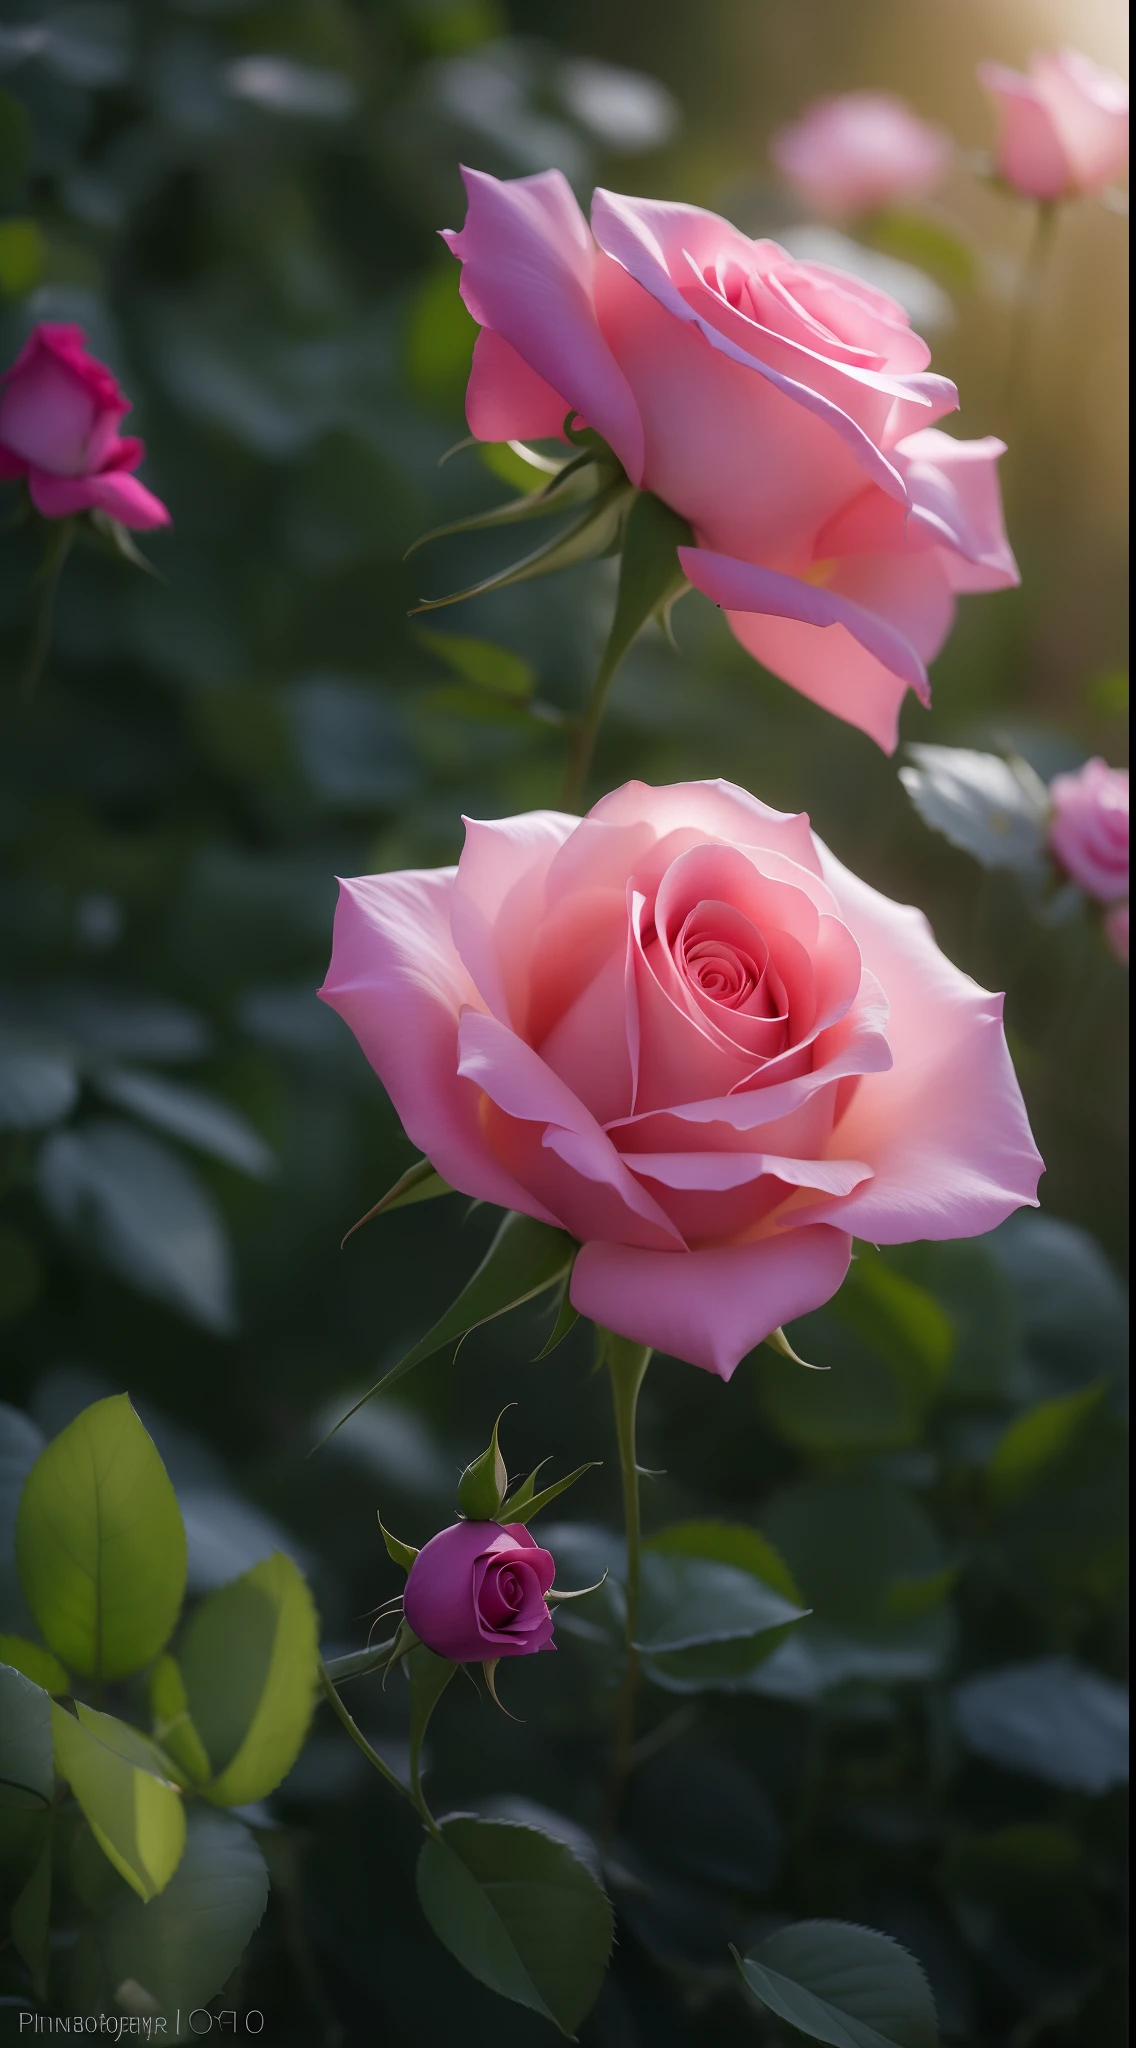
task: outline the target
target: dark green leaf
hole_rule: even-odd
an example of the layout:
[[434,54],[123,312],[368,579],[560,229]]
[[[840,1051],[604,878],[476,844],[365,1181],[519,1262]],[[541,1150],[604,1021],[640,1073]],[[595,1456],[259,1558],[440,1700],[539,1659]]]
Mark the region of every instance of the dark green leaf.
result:
[[15,1558],[15,1534],[19,1501],[25,1481],[43,1447],[43,1434],[27,1415],[6,1403],[0,1402],[0,1627],[24,1634],[33,1627],[33,1619],[19,1584]]
[[94,1076],[96,1089],[107,1100],[202,1151],[258,1179],[268,1179],[277,1170],[274,1154],[250,1122],[232,1105],[201,1089],[138,1069],[114,1068],[101,1070]]
[[801,1606],[801,1594],[792,1573],[776,1549],[760,1531],[748,1525],[705,1519],[674,1524],[654,1534],[650,1540],[650,1549],[716,1560],[748,1572],[794,1605]]
[[471,1330],[534,1297],[566,1276],[577,1248],[567,1234],[517,1212],[507,1212],[480,1266],[447,1312],[418,1343],[339,1419],[338,1428],[378,1391],[386,1389],[435,1352],[463,1337]]
[[886,1264],[878,1255],[861,1246],[833,1305],[837,1316],[900,1370],[921,1373],[928,1396],[942,1389],[956,1343],[951,1321],[934,1296]]
[[688,586],[676,553],[678,546],[693,546],[694,538],[690,525],[650,492],[638,492],[634,498],[624,530],[617,601],[612,625],[600,664],[599,682],[611,676],[643,626],[657,613],[669,607]]
[[978,1755],[1009,1770],[1029,1773],[1057,1786],[1098,1795],[1128,1779],[1128,1691],[1067,1657],[1053,1657],[981,1673],[955,1688],[952,1698],[954,1718],[965,1743]]
[[51,1728],[52,1703],[47,1693],[27,1675],[0,1660],[0,1800],[6,1791],[23,1795],[15,1803],[22,1807],[30,1800],[44,1807],[50,1802],[54,1783]]
[[550,2020],[569,2038],[593,2004],[606,1970],[614,1932],[610,1905],[592,1873],[565,1842],[518,1824],[458,1815],[443,1823],[444,1841],[426,1840],[417,1867],[418,1896],[432,1929],[469,1973],[498,1993]]
[[260,1849],[248,1829],[229,1816],[196,1805],[189,1815],[185,1849],[175,1874],[160,1895],[144,1907],[139,1900],[122,1893],[105,1908],[94,1922],[94,1933],[112,1987],[128,1981],[140,1986],[169,2018],[204,2006],[232,1973],[263,1914],[268,1894],[268,1875]]
[[161,1459],[125,1394],[92,1403],[43,1450],[27,1480],[19,1506],[16,1536],[17,1563],[25,1596],[47,1644],[69,1669],[100,1681],[122,1677],[139,1669],[161,1650],[174,1626],[183,1596],[186,1573],[186,1540],[180,1510]]
[[79,1082],[73,1064],[63,1055],[33,1050],[0,1048],[0,1130],[34,1130],[59,1122],[69,1115],[79,1096]]
[[767,1795],[736,1759],[721,1747],[692,1737],[672,1744],[637,1768],[629,1782],[624,1826],[636,1849],[658,1864],[703,1885],[709,1885],[758,1899],[775,1886],[781,1866],[781,1831]]
[[39,1182],[45,1203],[57,1220],[82,1241],[118,1276],[220,1334],[230,1332],[234,1324],[230,1254],[222,1218],[209,1194],[177,1153],[127,1124],[109,1120],[94,1122],[77,1131],[57,1132],[47,1141],[39,1157]]
[[647,1660],[647,1674],[668,1690],[684,1691],[731,1682],[749,1672],[782,1641],[790,1628],[808,1611],[745,1568],[709,1556],[651,1545],[643,1556],[639,1646]]
[[308,1587],[294,1563],[278,1551],[230,1584],[209,1595],[195,1610],[181,1638],[178,1657],[190,1717],[215,1771],[205,1795],[217,1806],[244,1805],[262,1798],[279,1784],[299,1755],[315,1704],[317,1679],[318,1620]]
[[15,1634],[0,1634],[0,1663],[21,1672],[48,1693],[54,1695],[67,1695],[71,1690],[71,1681],[68,1673],[53,1654],[41,1645]]
[[736,1960],[747,1987],[764,2007],[812,2040],[828,2044],[828,2048],[937,2048],[939,2036],[934,2002],[922,1969],[904,1948],[887,1936],[870,1929],[834,1921],[813,1920],[785,1927]]
[[48,1997],[49,1936],[52,1889],[52,1837],[50,1829],[45,1829],[42,1848],[36,1863],[12,1909],[10,1925],[13,1943],[31,1973],[35,1996],[43,2004]]
[[1015,1419],[997,1443],[987,1466],[987,1476],[994,1498],[1001,1502],[1015,1501],[1039,1485],[1075,1445],[1087,1420],[1099,1409],[1108,1384],[1103,1379],[1085,1389],[1041,1403]]
[[77,1702],[75,1717],[56,1703],[51,1711],[56,1770],[69,1784],[103,1852],[142,1900],[151,1900],[163,1890],[178,1865],[185,1842],[185,1812],[171,1764],[156,1744],[130,1725]]

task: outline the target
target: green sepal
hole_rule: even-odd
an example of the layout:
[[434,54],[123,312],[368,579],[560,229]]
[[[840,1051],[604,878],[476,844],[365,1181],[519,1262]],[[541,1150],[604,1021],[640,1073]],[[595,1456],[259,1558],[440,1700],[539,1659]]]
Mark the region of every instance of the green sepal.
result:
[[400,1616],[398,1627],[384,1666],[383,1686],[385,1690],[386,1679],[394,1668],[401,1662],[408,1659],[411,1653],[421,1646],[420,1640],[406,1621],[404,1616]]
[[824,1367],[816,1367],[799,1357],[790,1345],[783,1329],[779,1326],[762,1340],[772,1350],[785,1359],[809,1370],[823,1371],[829,1369]]
[[459,1480],[457,1492],[458,1507],[462,1516],[471,1521],[496,1521],[508,1487],[508,1474],[498,1443],[499,1426],[506,1409],[502,1410],[495,1422],[489,1444],[485,1450],[465,1468]]
[[567,1590],[553,1586],[545,1595],[546,1604],[553,1605],[582,1598],[601,1589],[609,1575],[606,1569],[600,1579],[589,1586],[583,1588]]
[[515,1721],[520,1719],[503,1706],[496,1689],[495,1673],[501,1660],[497,1658],[489,1660],[484,1660],[482,1664],[482,1671],[487,1690],[494,1703],[506,1717]]
[[502,1504],[499,1518],[504,1523],[518,1523],[525,1525],[547,1505],[570,1487],[590,1469],[597,1469],[602,1461],[590,1461],[581,1465],[565,1477],[537,1493],[531,1491],[537,1473],[542,1467],[536,1468],[513,1497]]
[[589,503],[612,484],[612,471],[609,464],[598,462],[590,450],[584,450],[560,464],[541,487],[498,505],[427,531],[414,540],[404,556],[404,561],[428,542],[469,532],[489,529],[551,515],[569,506]]
[[571,1272],[568,1273],[560,1296],[556,1318],[551,1333],[541,1350],[536,1354],[533,1362],[540,1362],[550,1355],[566,1337],[579,1319],[579,1312],[572,1303],[570,1297]]
[[403,1542],[386,1529],[382,1522],[381,1514],[377,1514],[378,1523],[388,1555],[392,1561],[400,1565],[408,1574],[418,1554],[417,1549]]
[[422,1745],[430,1718],[437,1703],[459,1666],[441,1657],[416,1640],[405,1656],[411,1692],[410,1741],[410,1773],[412,1792],[417,1804],[422,1801],[420,1759]]
[[412,608],[412,617],[569,567],[604,553],[616,542],[634,497],[633,488],[627,483],[611,485],[592,499],[577,520],[519,561],[463,589],[435,599],[422,600]]
[[341,1241],[341,1250],[353,1234],[370,1221],[387,1212],[433,1199],[455,1191],[436,1172],[427,1159],[422,1158],[412,1164],[375,1205],[352,1225]]
[[598,689],[609,679],[649,618],[661,616],[669,633],[670,608],[689,586],[676,554],[678,547],[695,545],[691,525],[650,492],[637,492],[624,525],[616,610],[596,681]]
[[337,1686],[348,1680],[369,1675],[379,1670],[384,1670],[389,1666],[398,1639],[396,1635],[377,1645],[333,1659],[324,1660],[324,1669],[332,1683]]
[[565,1277],[578,1248],[568,1234],[516,1211],[508,1211],[480,1265],[448,1311],[404,1357],[356,1401],[314,1448],[318,1449],[378,1391],[388,1389],[411,1370],[450,1343],[455,1343],[473,1329],[542,1293]]

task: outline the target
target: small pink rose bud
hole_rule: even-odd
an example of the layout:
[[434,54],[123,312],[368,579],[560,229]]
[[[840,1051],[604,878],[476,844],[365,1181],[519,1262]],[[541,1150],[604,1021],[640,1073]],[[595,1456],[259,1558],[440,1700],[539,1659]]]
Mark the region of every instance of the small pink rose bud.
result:
[[995,165],[1000,176],[1022,195],[1045,203],[1096,193],[1126,170],[1129,150],[1129,99],[1126,81],[1073,49],[1031,55],[1027,75],[992,62],[978,65],[978,79],[994,101],[999,123],[995,147]]
[[950,164],[953,143],[946,131],[921,119],[902,100],[881,92],[853,92],[822,99],[812,104],[797,121],[780,130],[770,142],[770,155],[783,177],[804,204],[841,218],[923,197],[940,183]]
[[1112,952],[1127,967],[1129,963],[1129,901],[1116,904],[1107,912],[1104,922],[1106,940]]
[[453,1662],[484,1662],[553,1648],[553,1622],[545,1597],[553,1583],[556,1568],[551,1554],[537,1545],[523,1524],[500,1525],[490,1521],[462,1521],[438,1533],[420,1550],[411,1567],[404,1592],[404,1614],[409,1627],[430,1650]]
[[1049,830],[1049,846],[1058,864],[1090,897],[1107,904],[1129,897],[1129,771],[1110,767],[1104,760],[1094,756],[1077,772],[1058,775],[1049,786],[1054,809]]
[[121,437],[118,423],[131,406],[108,369],[86,351],[84,330],[71,324],[39,323],[10,369],[0,377],[0,478],[26,477],[33,506],[46,518],[64,518],[96,508],[126,527],[144,529],[169,523],[167,508],[132,474],[143,458],[144,444],[136,437]]

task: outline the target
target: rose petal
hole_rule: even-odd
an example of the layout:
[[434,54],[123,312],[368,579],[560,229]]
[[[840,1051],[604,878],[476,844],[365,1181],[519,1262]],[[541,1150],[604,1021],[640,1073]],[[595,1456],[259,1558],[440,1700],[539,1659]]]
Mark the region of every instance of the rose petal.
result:
[[562,438],[567,407],[564,398],[541,378],[517,352],[490,327],[483,327],[475,342],[465,404],[466,416],[471,433],[478,439],[490,442]]

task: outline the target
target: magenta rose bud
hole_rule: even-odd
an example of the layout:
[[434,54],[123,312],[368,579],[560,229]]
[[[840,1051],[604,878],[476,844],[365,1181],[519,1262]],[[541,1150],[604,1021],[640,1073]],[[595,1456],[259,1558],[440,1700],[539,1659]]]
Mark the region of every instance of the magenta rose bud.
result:
[[885,93],[851,92],[818,100],[795,122],[777,132],[770,143],[770,156],[787,183],[805,205],[842,218],[924,197],[940,183],[948,169],[953,151],[950,136],[941,128],[923,121],[901,100]]
[[553,1648],[553,1620],[545,1599],[556,1575],[552,1554],[538,1546],[523,1524],[462,1521],[436,1534],[417,1555],[408,1576],[403,1600],[406,1622],[426,1647],[452,1662],[484,1662]]
[[995,103],[999,122],[994,164],[1001,177],[1023,196],[1047,203],[1096,193],[1126,171],[1129,149],[1129,99],[1126,81],[1072,49],[1033,54],[1026,75],[992,62],[978,66],[978,78]]
[[42,516],[56,519],[98,509],[125,527],[147,529],[169,523],[168,509],[133,474],[143,458],[144,444],[136,437],[121,437],[118,424],[131,406],[108,369],[86,351],[84,330],[69,324],[39,323],[10,369],[0,377],[0,478],[26,477],[32,503]]
[[1076,772],[1057,775],[1049,788],[1054,807],[1049,834],[1050,849],[1058,863],[1088,895],[1103,903],[1115,903],[1129,896],[1129,771],[1113,768],[1096,756]]

